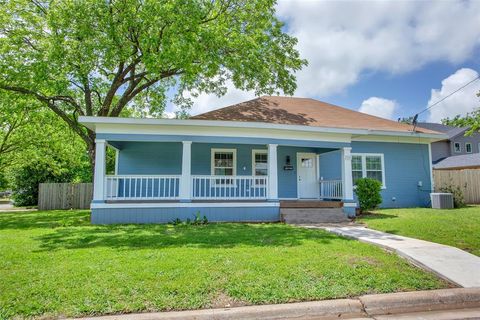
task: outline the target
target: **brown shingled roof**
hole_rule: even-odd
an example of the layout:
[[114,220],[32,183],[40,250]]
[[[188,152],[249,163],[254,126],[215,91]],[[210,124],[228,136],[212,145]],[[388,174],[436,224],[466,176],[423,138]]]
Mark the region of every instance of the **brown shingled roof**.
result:
[[[412,132],[413,126],[362,113],[309,98],[284,97],[276,96],[264,96],[258,98],[208,112],[191,117],[191,119],[204,120],[240,121],[245,122],[259,122],[279,124],[300,125],[319,127],[341,128],[348,129],[367,129],[385,131]],[[423,133],[438,133],[434,131],[417,127],[416,131]]]

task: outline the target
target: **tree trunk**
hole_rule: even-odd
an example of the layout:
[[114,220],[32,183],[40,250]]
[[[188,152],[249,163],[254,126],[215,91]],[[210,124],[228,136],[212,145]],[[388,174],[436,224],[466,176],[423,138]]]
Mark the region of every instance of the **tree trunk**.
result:
[[95,133],[89,130],[89,134],[88,132],[89,138],[90,138],[88,143],[87,144],[87,149],[90,163],[91,177],[91,179],[92,183],[94,179],[95,165],[95,156],[96,152],[95,139]]

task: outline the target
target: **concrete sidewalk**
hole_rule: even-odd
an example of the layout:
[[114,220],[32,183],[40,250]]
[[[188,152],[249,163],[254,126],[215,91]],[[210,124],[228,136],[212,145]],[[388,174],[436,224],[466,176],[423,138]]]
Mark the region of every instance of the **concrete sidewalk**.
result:
[[416,265],[434,273],[441,277],[462,287],[480,287],[480,258],[457,248],[426,241],[390,234],[370,229],[360,226],[320,226],[303,226],[307,228],[320,228],[345,237],[357,239],[361,241],[377,245],[395,252],[399,255],[406,258]]
[[188,311],[161,312],[115,315],[87,318],[82,320],[112,320],[116,319],[125,320],[209,320],[221,320],[260,319],[264,320],[283,319],[307,320],[312,319],[320,320],[335,319],[380,319],[384,320],[403,319],[434,319],[438,320],[471,319],[478,319],[480,315],[480,288],[457,288],[439,290],[367,295],[354,298],[294,303],[286,304],[251,306],[232,308],[194,310]]

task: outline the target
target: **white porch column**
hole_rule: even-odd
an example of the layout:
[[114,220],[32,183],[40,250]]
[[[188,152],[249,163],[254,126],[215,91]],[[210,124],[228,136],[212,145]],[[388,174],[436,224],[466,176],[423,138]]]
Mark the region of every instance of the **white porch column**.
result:
[[105,183],[106,159],[105,161],[106,155],[106,141],[102,139],[95,139],[95,157],[94,180],[94,187],[93,202],[103,202],[104,200],[105,190],[104,192]]
[[182,159],[182,172],[180,180],[179,197],[181,201],[191,201],[191,149],[192,141],[182,141],[183,146]]
[[268,153],[267,157],[268,167],[268,193],[267,200],[278,200],[278,181],[277,158],[277,144],[268,144]]
[[351,147],[344,147],[341,149],[342,159],[342,169],[343,193],[343,200],[353,200],[353,189],[352,166],[352,162]]

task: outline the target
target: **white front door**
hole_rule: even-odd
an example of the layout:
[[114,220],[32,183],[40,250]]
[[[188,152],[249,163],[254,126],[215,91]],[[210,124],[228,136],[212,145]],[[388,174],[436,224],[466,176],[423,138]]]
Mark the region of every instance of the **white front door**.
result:
[[316,167],[316,154],[312,153],[297,153],[297,182],[298,198],[310,199],[319,197],[318,188],[318,183],[316,173],[317,172]]

